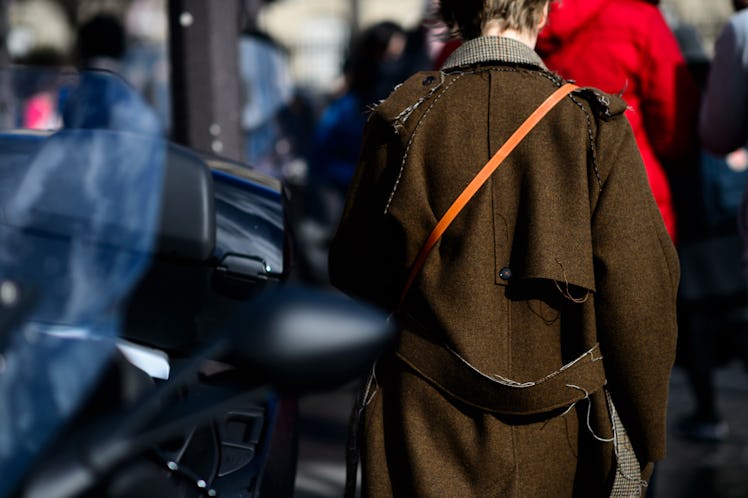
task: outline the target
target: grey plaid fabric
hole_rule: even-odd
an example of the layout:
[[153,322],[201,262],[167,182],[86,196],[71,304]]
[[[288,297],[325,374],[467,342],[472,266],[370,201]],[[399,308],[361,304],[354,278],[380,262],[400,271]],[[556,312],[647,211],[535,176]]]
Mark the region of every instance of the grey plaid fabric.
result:
[[613,486],[610,494],[610,498],[640,498],[643,494],[643,489],[644,483],[641,479],[641,470],[629,438],[617,412],[613,404],[610,394],[606,389],[606,396],[609,409],[613,424],[615,452],[617,462],[616,474]]
[[510,38],[492,36],[472,39],[465,42],[452,53],[443,65],[442,70],[446,70],[461,66],[467,66],[484,62],[503,62],[534,65],[544,69],[545,66],[537,53],[524,43]]

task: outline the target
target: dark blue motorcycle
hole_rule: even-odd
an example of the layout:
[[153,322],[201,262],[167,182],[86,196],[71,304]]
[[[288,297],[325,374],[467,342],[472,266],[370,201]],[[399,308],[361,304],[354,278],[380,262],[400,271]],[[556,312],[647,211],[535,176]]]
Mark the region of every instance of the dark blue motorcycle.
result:
[[12,69],[0,70],[0,404],[0,498],[145,497],[292,497],[296,464],[296,399],[306,392],[336,387],[359,376],[393,333],[382,313],[340,295],[289,286],[290,258],[281,184],[238,163],[202,155],[165,139],[150,108],[114,74]]

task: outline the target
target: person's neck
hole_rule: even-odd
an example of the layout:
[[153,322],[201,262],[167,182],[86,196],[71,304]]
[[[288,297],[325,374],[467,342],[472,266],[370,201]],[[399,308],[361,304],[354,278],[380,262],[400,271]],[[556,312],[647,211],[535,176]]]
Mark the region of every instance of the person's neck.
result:
[[527,45],[532,49],[534,49],[536,44],[538,35],[519,31],[514,29],[501,29],[498,23],[493,22],[489,22],[482,31],[482,36],[499,36],[509,38],[523,43]]

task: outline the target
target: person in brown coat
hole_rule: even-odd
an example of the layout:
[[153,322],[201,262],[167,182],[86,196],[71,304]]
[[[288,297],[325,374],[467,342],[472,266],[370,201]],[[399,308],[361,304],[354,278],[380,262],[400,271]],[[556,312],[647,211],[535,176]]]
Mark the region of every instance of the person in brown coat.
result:
[[436,223],[476,174],[525,118],[565,81],[546,69],[532,47],[547,15],[548,0],[440,0],[440,15],[465,40],[439,71],[418,73],[396,88],[369,116],[359,164],[328,258],[332,283],[343,291],[391,311],[401,329],[395,344],[380,356],[369,378],[354,425],[361,447],[351,446],[351,462],[361,455],[363,497],[566,497],[641,496],[654,463],[665,456],[668,385],[675,354],[678,259],[656,205],[621,99],[591,88],[579,88],[564,98],[534,128],[471,199],[431,250],[403,300],[399,299],[415,259]]

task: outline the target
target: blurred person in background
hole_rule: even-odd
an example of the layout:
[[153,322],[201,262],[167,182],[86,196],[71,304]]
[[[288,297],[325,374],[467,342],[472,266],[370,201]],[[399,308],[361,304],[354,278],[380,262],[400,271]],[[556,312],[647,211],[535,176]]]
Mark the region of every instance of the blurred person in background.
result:
[[169,75],[170,70],[167,34],[167,0],[133,0],[125,14],[124,25],[126,33],[127,46],[123,59],[123,72],[127,79],[146,99],[157,111],[167,133],[171,128],[171,103]]
[[402,63],[408,38],[405,30],[393,21],[381,21],[367,28],[357,37],[346,59],[344,70],[344,86],[338,95],[334,96],[324,109],[318,122],[315,134],[312,167],[312,175],[320,182],[330,185],[342,197],[347,189],[354,172],[360,148],[368,108],[387,96],[392,89],[406,77],[402,68]]
[[748,4],[745,0],[733,0],[736,14],[730,18],[717,40],[701,111],[699,131],[704,147],[716,154],[727,155],[748,144],[748,12],[746,8]]
[[285,133],[279,120],[280,113],[290,105],[294,97],[294,84],[291,74],[287,55],[283,47],[267,33],[259,28],[257,21],[263,0],[242,0],[241,5],[242,28],[239,43],[239,68],[243,94],[244,106],[242,110],[241,121],[245,139],[245,160],[253,168],[275,178],[283,178]]
[[370,108],[389,95],[393,88],[414,72],[430,66],[424,31],[419,28],[410,33],[394,21],[380,21],[367,27],[353,39],[343,66],[343,87],[330,97],[317,122],[310,159],[309,183],[304,194],[304,217],[299,228],[301,265],[306,276],[311,281],[327,285],[327,253],[331,236],[342,212],[345,195],[354,173],[359,156],[364,127]]
[[733,0],[713,0],[709,1],[697,0],[660,0],[659,5],[666,17],[675,16],[682,22],[692,26],[697,30],[706,50],[707,55],[711,59],[713,52],[713,47],[720,30],[733,11]]
[[122,22],[115,14],[99,13],[82,23],[77,32],[76,44],[77,64],[82,69],[94,69],[110,71],[121,76],[123,72],[123,59],[127,46],[126,33]]
[[698,152],[697,131],[699,92],[673,33],[657,6],[658,0],[565,0],[552,5],[547,28],[540,34],[537,50],[550,69],[582,85],[592,85],[608,92],[620,94],[629,106],[626,114],[632,126],[648,175],[652,190],[669,233],[676,240],[677,224],[668,172],[678,176],[679,169],[692,168]]
[[[78,66],[82,71],[79,83],[64,99],[62,110],[63,125],[68,128],[82,128],[113,129],[153,135],[161,135],[165,133],[164,125],[151,105],[141,96],[128,90],[124,72],[123,59],[127,46],[127,42],[124,25],[117,15],[101,12],[84,21],[77,30],[76,49]],[[108,78],[96,73],[102,71],[111,72],[123,79],[123,86],[112,85]]]
[[[744,273],[745,239],[741,243],[740,216],[748,170],[748,155],[745,148],[748,138],[748,12],[744,10],[747,2],[734,0],[735,11],[740,11],[731,18],[718,37],[703,87],[703,96],[699,121],[699,132],[703,149],[690,206],[701,211],[690,213],[691,237],[684,239],[679,249],[682,267],[680,319],[679,362],[685,368],[695,403],[694,411],[678,423],[682,435],[697,441],[718,442],[726,439],[729,431],[728,424],[720,410],[715,385],[716,369],[738,358],[748,365],[748,287]],[[744,237],[748,227],[742,227]]]

